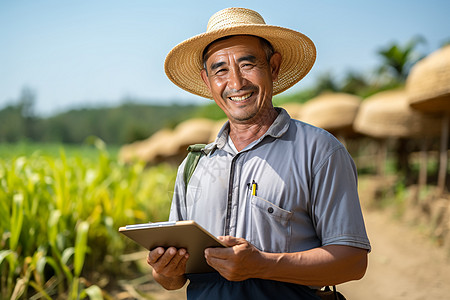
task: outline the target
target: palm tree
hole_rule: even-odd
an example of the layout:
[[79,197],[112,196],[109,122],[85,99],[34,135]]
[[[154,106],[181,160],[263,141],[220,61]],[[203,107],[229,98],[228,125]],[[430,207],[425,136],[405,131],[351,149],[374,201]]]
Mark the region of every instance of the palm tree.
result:
[[367,78],[365,78],[363,74],[359,72],[351,70],[346,73],[346,74],[342,84],[341,91],[342,92],[351,94],[360,95],[364,93],[369,87],[370,89],[370,84]]
[[317,95],[323,92],[335,92],[340,91],[340,87],[338,83],[336,81],[336,77],[330,72],[326,72],[319,75],[319,76],[316,80],[316,81],[314,89]]
[[377,53],[381,56],[383,62],[382,66],[378,69],[379,74],[389,74],[393,80],[398,83],[404,83],[407,77],[412,66],[419,60],[425,56],[417,53],[416,49],[418,45],[422,43],[426,43],[426,40],[422,36],[417,36],[413,38],[404,46],[399,45],[395,43],[380,49]]

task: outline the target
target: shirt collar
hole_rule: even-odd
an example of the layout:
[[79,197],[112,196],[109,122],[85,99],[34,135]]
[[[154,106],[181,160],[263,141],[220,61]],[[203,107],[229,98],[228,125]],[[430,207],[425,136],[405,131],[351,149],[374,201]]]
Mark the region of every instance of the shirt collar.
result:
[[[244,150],[247,150],[257,144],[267,136],[271,136],[275,138],[279,138],[288,130],[291,118],[285,109],[276,107],[278,113],[277,117],[267,131],[257,140],[248,145]],[[228,144],[227,141],[229,133],[229,121],[227,121],[219,132],[217,137],[213,145],[218,148],[222,149]]]

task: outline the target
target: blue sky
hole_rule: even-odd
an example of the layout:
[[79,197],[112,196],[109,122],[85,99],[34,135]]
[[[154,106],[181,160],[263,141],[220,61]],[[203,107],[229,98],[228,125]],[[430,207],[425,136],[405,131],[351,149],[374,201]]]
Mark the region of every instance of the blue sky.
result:
[[379,48],[394,42],[403,45],[416,35],[422,35],[428,42],[420,48],[423,53],[430,53],[450,39],[450,1],[440,0],[417,1],[411,0],[345,1],[302,1],[202,1],[100,0],[84,1],[26,0],[0,0],[0,108],[16,100],[25,86],[36,92],[35,110],[41,114],[49,114],[72,108],[101,105],[117,105],[127,98],[136,98],[149,103],[205,103],[205,99],[190,94],[173,85],[166,77],[163,68],[164,58],[173,46],[190,37],[205,31],[208,19],[215,11],[232,6],[246,7],[257,10],[268,24],[283,26],[302,32],[311,38],[316,45],[318,56],[315,65],[307,77],[285,93],[296,91],[313,84],[315,79],[328,71],[338,78],[351,69],[369,74],[381,63],[376,53]]

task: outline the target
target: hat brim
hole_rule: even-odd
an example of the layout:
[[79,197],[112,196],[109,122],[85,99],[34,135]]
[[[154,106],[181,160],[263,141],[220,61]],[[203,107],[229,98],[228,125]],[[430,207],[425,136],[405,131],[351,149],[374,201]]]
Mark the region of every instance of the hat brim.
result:
[[205,48],[212,42],[222,37],[234,35],[252,35],[261,37],[269,41],[272,45],[275,51],[280,53],[282,57],[282,61],[277,81],[273,85],[273,95],[279,94],[292,86],[302,79],[311,70],[316,58],[316,50],[314,44],[308,37],[301,33],[287,28],[277,26],[261,24],[254,25],[241,25],[208,32],[195,36],[179,44],[172,49],[167,56],[165,62],[165,70],[166,74],[171,81],[181,88],[189,92],[199,96],[211,99],[212,97],[206,85],[203,81],[200,74],[203,68],[202,63],[202,55]]

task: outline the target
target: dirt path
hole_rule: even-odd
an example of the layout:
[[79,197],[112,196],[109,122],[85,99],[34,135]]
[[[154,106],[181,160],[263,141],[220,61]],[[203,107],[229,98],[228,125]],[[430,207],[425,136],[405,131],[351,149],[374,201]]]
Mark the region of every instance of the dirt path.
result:
[[[361,280],[339,285],[338,289],[350,300],[355,299],[373,300],[399,300],[406,299],[410,300],[435,299],[450,299],[450,256],[444,249],[438,247],[418,229],[393,219],[389,212],[370,209],[364,209],[364,215],[369,236],[373,249],[369,256],[369,266],[365,277]],[[169,292],[155,287],[153,295],[156,300],[180,299],[186,299],[184,291]]]
[[365,209],[364,212],[367,229],[373,248],[369,256],[369,265],[366,275],[362,280],[343,284],[338,287],[349,300],[354,299],[400,300],[405,299],[450,299],[450,256],[443,248],[438,247],[418,229],[396,220],[386,211],[371,210]]

